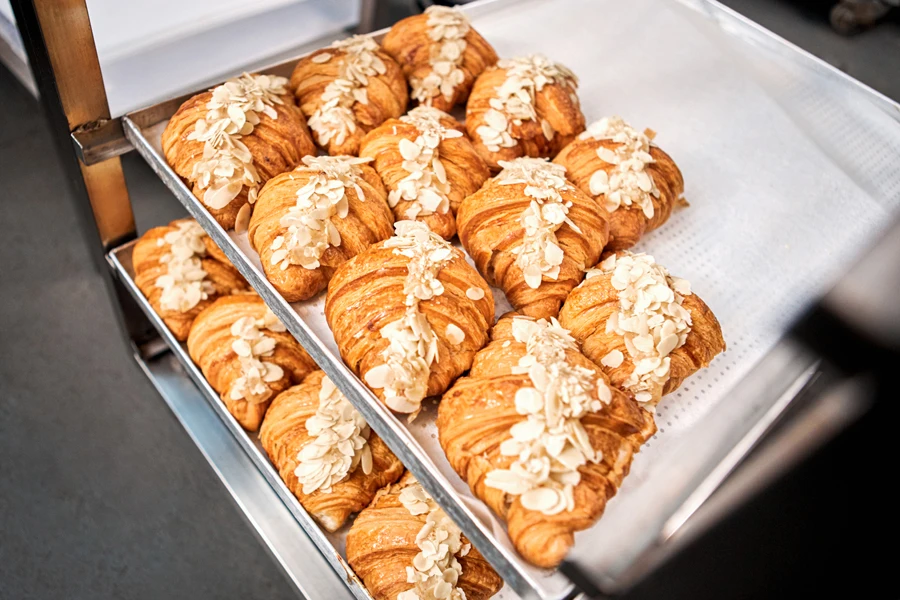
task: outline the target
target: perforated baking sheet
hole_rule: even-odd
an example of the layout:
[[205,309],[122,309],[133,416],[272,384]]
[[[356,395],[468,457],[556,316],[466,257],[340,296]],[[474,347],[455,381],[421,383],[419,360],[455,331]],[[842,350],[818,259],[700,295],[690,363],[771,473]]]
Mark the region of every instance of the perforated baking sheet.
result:
[[[635,459],[632,471],[598,527],[577,535],[574,558],[584,565],[613,568],[596,556],[613,554],[630,540],[602,537],[607,525],[630,520],[629,506],[644,505],[659,474],[656,469],[687,439],[704,435],[703,426],[742,377],[780,340],[791,320],[813,301],[887,223],[898,204],[898,172],[885,167],[899,158],[900,124],[875,104],[860,104],[860,94],[811,71],[793,75],[754,44],[741,41],[715,18],[722,10],[707,2],[676,3],[659,0],[536,0],[515,3],[501,0],[475,7],[471,19],[502,57],[539,52],[569,66],[581,79],[579,94],[588,121],[617,113],[640,129],[648,126],[658,132],[657,142],[676,160],[684,174],[690,207],[677,212],[666,225],[643,240],[636,250],[650,252],[674,274],[691,280],[694,291],[708,303],[721,322],[728,348],[708,369],[694,376],[660,405],[657,415],[659,431]],[[502,525],[487,511],[449,467],[437,442],[432,410],[425,410],[411,427],[385,410],[343,365],[323,315],[324,296],[288,306],[265,281],[257,258],[243,235],[222,232],[162,159],[158,140],[172,109],[148,122],[152,108],[125,121],[129,137],[179,199],[203,225],[326,370],[400,456],[469,535],[515,590],[548,598],[563,597],[571,587],[565,577],[525,565],[511,549]],[[498,316],[508,308],[498,290]],[[825,96],[817,98],[803,82]]]

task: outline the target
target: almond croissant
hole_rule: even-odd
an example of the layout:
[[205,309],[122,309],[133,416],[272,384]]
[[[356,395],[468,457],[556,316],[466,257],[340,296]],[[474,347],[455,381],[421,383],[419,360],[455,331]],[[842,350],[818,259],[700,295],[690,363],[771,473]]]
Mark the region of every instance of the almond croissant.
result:
[[333,532],[343,526],[349,516],[367,507],[379,489],[398,480],[403,473],[403,466],[377,435],[372,432],[363,418],[322,371],[312,371],[301,383],[282,392],[272,401],[260,429],[260,442],[287,486],[311,515],[328,531]]
[[162,318],[177,340],[185,341],[195,317],[218,297],[250,289],[245,280],[201,227],[192,219],[182,219],[149,230],[135,243],[132,259],[136,283],[155,311]]
[[347,557],[350,565],[376,600],[418,600],[422,599],[487,600],[503,587],[503,581],[457,527],[408,472],[399,483],[379,491],[371,505],[357,516],[347,535]]
[[425,224],[413,221],[401,221],[395,224],[396,235],[369,248],[339,267],[329,283],[325,307],[325,315],[344,360],[392,410],[416,416],[425,397],[439,395],[461,374],[469,368],[474,354],[487,342],[487,331],[494,317],[494,302],[491,290],[475,269],[468,264],[463,253],[429,230]]
[[560,322],[582,343],[584,353],[608,374],[613,384],[633,394],[637,401],[649,407],[655,406],[663,395],[674,391],[686,377],[705,367],[726,347],[718,321],[707,305],[691,291],[689,282],[669,275],[667,270],[655,262],[652,256],[621,251],[606,258],[597,268],[588,272],[585,281],[572,291],[560,313]]
[[553,161],[566,167],[570,180],[605,207],[610,215],[610,239],[606,249],[615,251],[631,247],[646,233],[657,228],[667,221],[684,191],[682,174],[670,156],[653,143],[649,135],[637,131],[618,117],[602,119],[590,125],[586,131],[564,148]]
[[375,168],[389,190],[388,200],[397,220],[419,220],[425,222],[430,229],[445,239],[451,239],[456,233],[455,213],[463,198],[477,191],[491,174],[465,134],[465,128],[449,115],[434,108],[419,106],[398,119],[389,120],[367,134],[360,147],[360,156],[373,159]]
[[228,410],[243,427],[250,431],[258,430],[267,409],[275,395],[301,380],[317,366],[258,295],[249,293],[222,297],[217,300],[197,316],[191,328],[187,343],[189,353],[213,389],[219,393]]
[[584,130],[585,122],[576,93],[577,79],[567,68],[540,55],[500,60],[495,67],[488,68],[476,80],[466,107],[466,126],[476,148],[494,173],[501,168],[499,161],[510,160],[520,157],[552,157]]
[[468,484],[472,491],[506,522],[510,539],[523,558],[541,568],[557,567],[574,542],[574,533],[590,527],[599,517],[629,471],[633,455],[656,430],[651,414],[610,384],[605,374],[579,351],[577,343],[554,319],[550,322],[512,314],[502,317],[492,331],[492,342],[477,354],[470,373],[445,393],[439,406],[437,424],[440,442],[452,467]]
[[608,235],[608,221],[605,209],[566,180],[565,168],[542,159],[522,158],[500,163],[504,170],[461,204],[457,214],[457,224],[460,240],[487,281],[503,289],[512,305],[525,314],[536,317],[555,317],[567,295],[583,278],[583,270],[597,263]]
[[303,156],[316,153],[304,118],[287,89],[287,80],[281,77],[243,74],[209,91],[195,96],[186,101],[170,119],[162,135],[162,147],[166,160],[176,173],[190,183],[194,194],[223,228],[232,229],[239,216],[246,223],[260,186],[273,176],[293,168]]
[[393,217],[387,204],[385,190],[377,173],[366,164],[367,159],[323,156],[319,157],[304,157],[302,165],[267,182],[261,191],[248,229],[250,244],[258,253],[267,278],[288,302],[293,302],[310,298],[325,288],[330,277],[338,266],[373,243],[389,238],[393,230]]
[[361,138],[369,131],[389,118],[396,118],[405,112],[408,99],[406,82],[399,65],[368,36],[356,36],[334,42],[330,47],[319,50],[302,59],[295,68],[290,79],[290,86],[303,112],[307,117],[316,142],[331,155],[357,155]]
[[487,67],[494,65],[498,59],[495,51],[481,35],[473,29],[466,14],[456,9],[432,5],[422,14],[409,17],[395,23],[384,37],[383,49],[399,63],[410,84],[410,96],[422,105],[434,107],[446,111],[459,103],[465,102],[476,78]]

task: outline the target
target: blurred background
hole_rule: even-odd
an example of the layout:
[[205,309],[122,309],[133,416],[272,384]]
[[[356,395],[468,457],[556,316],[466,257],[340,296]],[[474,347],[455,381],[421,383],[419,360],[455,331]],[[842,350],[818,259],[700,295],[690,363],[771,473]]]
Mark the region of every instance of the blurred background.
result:
[[[4,199],[0,245],[0,598],[250,598],[287,599],[295,596],[194,445],[123,348],[109,302],[76,221],[74,205],[45,118],[36,99],[9,0],[0,0],[0,172]],[[362,4],[357,0],[87,0],[112,114],[116,116],[217,80],[227,73],[275,62],[354,30],[383,28],[431,3],[423,0],[393,0]],[[758,526],[760,514],[802,514],[811,508],[794,499],[803,478],[785,482],[733,520],[635,592],[631,597],[688,596],[766,597],[788,589],[793,567],[790,540],[776,537],[781,520]],[[895,0],[727,0],[723,3],[893,99],[900,100],[900,11]],[[165,189],[135,153],[122,157],[140,231],[183,214],[179,205],[151,201]],[[785,567],[782,573],[749,550],[767,544]],[[758,565],[758,571],[730,569],[736,560]],[[815,535],[798,524],[794,536]],[[684,573],[702,573],[702,584]]]

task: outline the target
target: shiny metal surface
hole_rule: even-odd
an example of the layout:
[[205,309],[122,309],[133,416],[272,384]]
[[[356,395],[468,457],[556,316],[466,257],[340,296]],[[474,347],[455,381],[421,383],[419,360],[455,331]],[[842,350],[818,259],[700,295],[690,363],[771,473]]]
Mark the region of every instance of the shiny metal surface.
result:
[[82,125],[71,133],[76,155],[83,164],[90,165],[125,154],[133,149],[131,145],[125,137],[122,128],[120,119],[106,119]]
[[[181,367],[181,378],[189,377],[197,388],[190,400],[177,395],[175,399],[165,398],[207,458],[259,534],[300,590],[310,589],[309,598],[338,598],[355,596],[358,600],[372,600],[366,589],[345,562],[336,545],[343,543],[340,534],[326,534],[303,508],[283,482],[261,447],[234,419],[189,356],[186,347],[176,340],[135,284],[131,258],[134,241],[110,252],[108,259],[118,278],[151,321]],[[231,454],[228,458],[217,459],[210,457],[210,445],[227,446],[229,441]],[[182,413],[188,409],[203,415],[203,425],[191,426]],[[158,346],[145,353],[151,355],[160,350]],[[178,384],[183,388],[191,384],[188,380]],[[200,397],[206,400],[200,408]]]
[[353,597],[341,577],[330,569],[328,563],[245,453],[238,442],[231,436],[204,397],[185,372],[176,356],[169,352],[164,352],[148,359],[136,354],[135,359],[213,469],[255,532],[297,591],[304,597],[312,600],[321,598],[348,599]]
[[[897,198],[891,193],[898,176],[884,169],[900,156],[896,105],[714,2],[568,2],[521,2],[495,0],[470,7],[474,23],[504,56],[520,52],[524,38],[530,50],[560,57],[582,75],[582,98],[590,119],[614,112],[634,111],[667,135],[682,145],[674,153],[689,175],[698,174],[689,199],[698,205],[688,220],[677,215],[667,227],[649,237],[640,247],[674,260],[669,267],[705,284],[703,296],[722,316],[731,355],[717,360],[715,373],[699,374],[666,404],[689,404],[688,388],[699,405],[688,411],[679,406],[683,420],[641,452],[622,491],[597,526],[579,534],[570,561],[606,589],[620,589],[641,575],[647,564],[642,558],[676,532],[772,424],[815,372],[816,358],[780,339],[790,322],[848,262],[896,208]],[[159,129],[178,106],[170,101],[127,116],[123,122],[126,136],[190,213],[195,217],[306,349],[518,594],[546,598],[564,598],[573,588],[558,574],[546,574],[524,564],[510,547],[504,531],[483,514],[456,477],[441,468],[442,456],[429,455],[417,438],[388,411],[344,365],[318,326],[319,315],[302,316],[275,291],[241,241],[222,230],[165,162],[158,149]],[[584,46],[614,39],[624,48],[656,47],[604,60],[600,50]],[[872,135],[876,141],[861,150],[847,148],[847,129]],[[866,206],[859,220],[844,223],[847,206]],[[578,26],[588,18],[604,28],[602,35]],[[265,70],[286,75],[296,58]],[[755,130],[748,117],[773,129],[771,138]],[[678,419],[677,411],[664,409],[657,419]],[[736,207],[734,198],[769,201]],[[674,52],[667,52],[659,40],[666,35]],[[772,145],[777,157],[770,161],[766,143]],[[755,219],[734,217],[742,210]],[[817,246],[818,236],[828,239],[827,245]]]

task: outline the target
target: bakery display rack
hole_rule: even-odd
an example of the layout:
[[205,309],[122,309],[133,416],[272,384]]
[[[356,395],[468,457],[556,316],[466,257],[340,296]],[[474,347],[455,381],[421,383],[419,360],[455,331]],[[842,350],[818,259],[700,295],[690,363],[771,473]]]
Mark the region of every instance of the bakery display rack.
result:
[[[708,500],[802,393],[833,379],[821,365],[821,356],[790,336],[792,323],[853,265],[853,260],[888,228],[899,204],[900,175],[888,167],[900,160],[900,106],[717,3],[705,0],[639,0],[622,4],[607,0],[489,0],[465,6],[475,27],[493,43],[501,56],[538,52],[551,55],[581,76],[580,95],[589,120],[620,112],[657,130],[684,166],[690,207],[640,247],[664,257],[675,273],[688,276],[719,314],[730,350],[663,403],[656,417],[661,431],[637,457],[632,474],[597,525],[576,535],[576,546],[560,571],[547,572],[529,565],[515,553],[501,525],[453,472],[436,442],[432,405],[412,425],[390,413],[343,363],[323,316],[324,296],[289,305],[267,281],[245,235],[223,230],[163,159],[159,139],[168,119],[189,94],[111,119],[96,62],[90,60],[90,26],[83,0],[63,2],[83,19],[65,25],[48,0],[18,1],[17,15],[43,97],[55,124],[72,132],[81,162],[67,165],[84,183],[82,208],[121,318],[122,329],[134,355],[298,591],[308,598],[371,597],[342,557],[345,533],[325,534],[288,490],[255,438],[240,427],[136,286],[130,258],[136,232],[117,154],[134,149],[139,153],[309,353],[504,579],[503,597],[555,599],[625,590],[648,574],[723,505]],[[298,56],[260,71],[289,77]],[[69,45],[87,50],[75,57],[59,51]],[[843,219],[849,209],[861,215],[852,225]],[[497,290],[499,316],[509,308]]]

